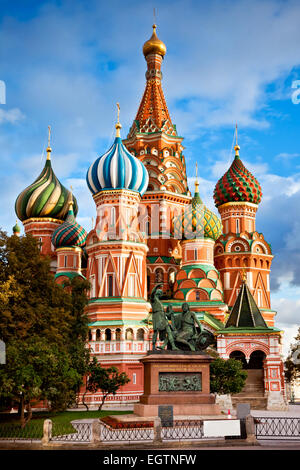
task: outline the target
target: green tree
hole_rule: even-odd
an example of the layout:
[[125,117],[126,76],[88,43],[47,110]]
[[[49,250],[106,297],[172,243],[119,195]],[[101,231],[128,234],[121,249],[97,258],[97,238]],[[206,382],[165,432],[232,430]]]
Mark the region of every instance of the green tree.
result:
[[90,364],[89,371],[89,376],[87,382],[87,391],[94,393],[101,389],[102,395],[102,399],[98,409],[100,412],[106,399],[109,394],[115,395],[121,386],[127,384],[130,380],[125,372],[119,372],[117,368],[112,366],[113,367],[106,368],[102,367],[100,363],[98,363],[95,356]]
[[290,349],[289,354],[284,363],[285,369],[285,377],[287,381],[291,384],[295,383],[300,377],[300,326],[298,332],[295,338],[295,342],[290,345]]
[[[19,238],[15,236],[8,237],[4,232],[0,232],[0,286],[4,287],[2,294],[3,299],[0,303],[0,337],[6,344],[6,364],[0,367],[0,399],[7,403],[8,399],[18,404],[23,427],[31,417],[31,405],[33,401],[47,400],[53,410],[62,410],[74,402],[90,360],[88,350],[85,345],[88,330],[87,319],[83,312],[87,301],[86,292],[90,284],[83,279],[74,278],[64,286],[58,285],[50,271],[50,260],[41,255],[37,242],[30,234]],[[25,418],[25,408],[28,412]]]
[[247,372],[242,369],[242,364],[240,361],[233,359],[227,359],[227,360],[217,357],[210,365],[210,389],[212,393],[223,394],[233,394],[241,392],[245,384],[247,376]]

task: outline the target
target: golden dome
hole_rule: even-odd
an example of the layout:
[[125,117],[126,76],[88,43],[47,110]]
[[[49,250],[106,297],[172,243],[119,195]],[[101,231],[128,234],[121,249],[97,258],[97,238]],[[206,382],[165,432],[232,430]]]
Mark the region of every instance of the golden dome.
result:
[[153,33],[151,37],[148,41],[146,41],[143,47],[143,53],[145,57],[149,54],[152,53],[160,54],[163,58],[166,53],[166,47],[164,43],[160,40],[158,38],[156,34],[156,26],[154,23],[153,28]]

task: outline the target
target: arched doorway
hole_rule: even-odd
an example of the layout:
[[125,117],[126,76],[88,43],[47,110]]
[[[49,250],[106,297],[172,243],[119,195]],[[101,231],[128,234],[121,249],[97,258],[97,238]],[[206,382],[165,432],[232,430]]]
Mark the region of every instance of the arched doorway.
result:
[[264,361],[266,356],[264,352],[260,350],[256,350],[251,353],[248,364],[247,371],[248,375],[246,383],[243,392],[247,391],[249,395],[257,397],[263,397],[265,389],[264,384]]
[[229,357],[233,359],[239,360],[241,361],[243,365],[243,369],[247,369],[247,362],[245,356],[245,354],[241,351],[237,350],[232,352],[231,352]]
[[256,350],[251,353],[248,361],[247,361],[243,352],[239,351],[234,351],[230,354],[230,358],[237,359],[241,361],[243,365],[243,369],[247,370],[247,377],[246,382],[242,391],[238,394],[234,395],[236,397],[247,398],[251,404],[251,406],[255,406],[256,402],[261,406],[262,404],[261,400],[264,395],[264,361],[266,356],[264,352],[260,350]]
[[264,352],[260,350],[256,350],[251,353],[248,365],[249,370],[250,369],[263,369],[263,363],[266,357],[266,356]]

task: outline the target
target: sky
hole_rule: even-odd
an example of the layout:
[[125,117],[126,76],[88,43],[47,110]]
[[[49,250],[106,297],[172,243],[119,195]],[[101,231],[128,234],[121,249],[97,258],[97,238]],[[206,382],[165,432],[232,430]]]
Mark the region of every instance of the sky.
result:
[[276,326],[284,331],[284,352],[286,356],[300,325],[300,102],[300,0],[162,0],[158,1],[116,0],[59,0],[55,1],[13,0],[0,0],[0,227],[10,233],[16,219],[14,205],[17,195],[38,176],[44,166],[49,124],[51,129],[52,164],[56,175],[66,187],[72,186],[79,205],[78,222],[90,231],[96,208],[85,181],[86,171],[92,162],[109,148],[113,141],[117,101],[121,108],[122,138],[126,137],[136,113],[144,90],[146,65],[142,52],[143,43],[152,35],[153,7],[156,11],[157,35],[168,47],[162,67],[164,91],[171,117],[184,141],[188,178],[192,191],[197,161],[201,196],[206,205],[217,213],[212,197],[215,184],[232,163],[235,126],[237,122],[241,159],[262,185],[263,197],[258,209],[256,228],[272,246],[274,257],[271,274],[271,292],[272,308],[277,311]]

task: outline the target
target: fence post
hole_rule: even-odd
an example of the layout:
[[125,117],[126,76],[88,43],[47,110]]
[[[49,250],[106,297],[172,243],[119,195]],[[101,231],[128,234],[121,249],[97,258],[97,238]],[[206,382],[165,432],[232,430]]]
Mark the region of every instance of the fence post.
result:
[[52,435],[52,420],[48,419],[45,419],[43,425],[43,432],[42,445],[47,445],[51,441]]
[[161,425],[161,421],[160,417],[155,417],[154,420],[154,436],[153,443],[161,443],[162,441],[161,432],[162,428]]
[[95,419],[92,423],[92,429],[91,444],[97,444],[101,442],[101,423],[99,419]]
[[245,419],[246,437],[246,441],[250,443],[257,444],[258,444],[255,433],[255,426],[254,417],[249,414],[250,415],[247,415]]

